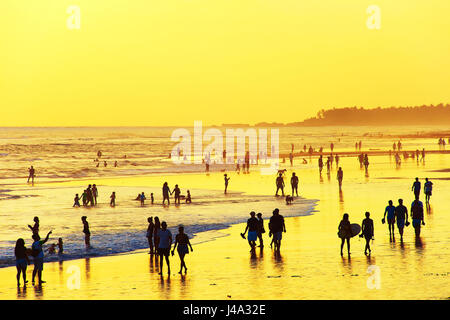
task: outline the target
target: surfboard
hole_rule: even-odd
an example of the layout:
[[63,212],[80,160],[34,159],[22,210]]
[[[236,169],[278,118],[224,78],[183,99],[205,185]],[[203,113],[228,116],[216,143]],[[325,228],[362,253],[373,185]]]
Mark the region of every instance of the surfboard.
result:
[[352,235],[351,237],[357,236],[361,231],[361,229],[360,225],[355,223],[356,224],[351,224]]
[[[351,233],[352,233],[351,237],[355,237],[357,235],[361,232],[361,228],[360,225],[355,223],[356,224],[351,224]],[[341,232],[338,232],[338,235],[341,239],[342,237]]]

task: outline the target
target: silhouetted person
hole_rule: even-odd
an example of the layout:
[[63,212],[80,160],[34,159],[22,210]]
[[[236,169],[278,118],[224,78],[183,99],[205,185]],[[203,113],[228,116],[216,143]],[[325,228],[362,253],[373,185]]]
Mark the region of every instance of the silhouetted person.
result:
[[292,173],[292,176],[290,181],[292,189],[292,196],[294,196],[294,190],[297,196],[298,196],[298,186],[299,180],[295,173],[296,172]]
[[90,234],[89,224],[86,216],[82,216],[81,218],[83,225],[83,232],[85,236],[85,243],[86,249],[90,249],[91,248],[90,243],[90,238],[91,232]]
[[46,282],[42,280],[42,275],[44,260],[44,254],[42,246],[47,242],[52,231],[50,231],[44,240],[39,240],[42,239],[38,236],[40,235],[34,234],[32,237],[34,241],[32,245],[32,251],[34,267],[32,275],[32,282],[34,285],[36,273],[38,276],[38,283],[39,285]]
[[365,154],[364,157],[364,164],[366,172],[368,170],[369,162],[368,158],[368,154]]
[[336,155],[335,158],[336,165],[338,168],[339,164],[339,160],[340,160],[338,155]]
[[163,185],[162,191],[163,195],[163,204],[165,204],[166,199],[169,205],[170,204],[170,200],[169,196],[171,192],[167,182],[166,181]]
[[74,207],[80,207],[80,199],[78,194],[76,194],[74,200],[73,208]]
[[93,183],[92,190],[92,194],[93,200],[92,204],[95,205],[97,205],[98,190],[95,183],[94,185]]
[[148,240],[149,248],[150,249],[149,254],[153,254],[154,252],[153,238],[154,232],[154,228],[153,217],[149,217],[147,220],[149,224],[148,225],[146,236]]
[[338,234],[341,239],[341,243],[340,252],[341,256],[343,256],[343,247],[346,240],[347,244],[348,256],[350,256],[350,239],[352,234],[351,229],[351,225],[349,219],[349,214],[345,213],[338,227]]
[[112,192],[111,196],[110,197],[110,205],[111,207],[115,207],[116,204],[115,199],[116,201],[116,196],[115,192]]
[[411,215],[413,227],[414,227],[416,236],[420,236],[421,228],[421,224],[425,226],[423,211],[423,204],[419,199],[417,196],[416,199],[412,202],[411,207]]
[[31,178],[32,181],[32,184],[34,184],[35,172],[35,170],[33,166],[32,165],[29,169],[29,176],[27,182],[28,184]]
[[286,230],[285,224],[283,216],[279,214],[279,209],[277,208],[273,210],[273,215],[270,219],[269,224],[269,236],[273,236],[273,241],[275,245],[275,249],[279,254],[280,250],[282,237],[282,233],[287,231]]
[[321,154],[318,160],[319,172],[321,175],[323,168],[323,158]]
[[400,241],[403,242],[403,234],[405,225],[408,225],[408,212],[407,208],[403,205],[403,201],[404,200],[400,199],[398,201],[399,205],[395,208],[395,218],[397,222],[397,226],[399,231],[400,237]]
[[426,181],[424,185],[424,191],[425,195],[426,203],[428,203],[430,202],[430,198],[432,194],[432,189],[433,183],[427,178],[426,177]]
[[256,246],[257,235],[258,229],[258,224],[259,224],[258,220],[255,216],[255,212],[253,211],[249,213],[251,217],[248,219],[246,227],[244,232],[243,234],[244,236],[248,230],[248,237],[247,235],[248,242],[251,248],[251,250],[254,250]]
[[343,189],[342,188],[343,175],[343,171],[341,167],[339,167],[337,174],[337,178],[339,186],[339,190]]
[[192,203],[190,191],[188,190],[187,189],[186,203]]
[[414,192],[415,198],[419,198],[420,196],[421,184],[418,178],[416,177],[415,181],[412,186],[411,190]]
[[60,236],[60,238],[58,238],[58,245],[57,243],[58,249],[58,255],[64,254],[63,253],[63,240]]
[[334,148],[334,144],[332,143],[331,142],[330,147],[331,152],[333,152]]
[[225,175],[224,173],[224,179],[225,187],[224,191],[225,195],[227,193],[227,189],[229,182],[229,180],[232,178],[228,178],[226,173]]
[[290,165],[293,166],[293,154],[292,151],[289,155]]
[[179,187],[178,188],[178,184],[176,184],[174,189],[173,190],[171,194],[173,193],[174,195],[174,200],[175,204],[180,204],[180,199],[181,191]]
[[189,249],[188,246],[189,246],[192,253],[193,249],[189,239],[188,235],[184,233],[184,227],[180,225],[179,229],[179,233],[176,235],[175,239],[175,243],[172,252],[172,257],[174,254],[175,249],[177,249],[181,264],[180,265],[180,269],[179,274],[183,274],[182,273],[183,266],[185,269],[185,273],[187,272],[187,268],[184,260],[185,256],[185,255],[189,253]]
[[394,228],[395,224],[395,206],[393,206],[393,201],[389,199],[388,206],[386,206],[383,219],[383,223],[384,223],[387,214],[388,229],[389,229],[390,240],[395,241],[395,232]]
[[36,216],[33,218],[34,224],[33,226],[29,225],[28,226],[30,230],[31,230],[33,235],[39,235],[39,218]]
[[247,173],[249,173],[250,162],[250,158],[249,151],[247,151],[245,155],[245,165]]
[[366,211],[365,215],[366,217],[362,222],[362,230],[361,237],[364,237],[366,241],[365,250],[364,252],[366,256],[367,255],[367,251],[369,251],[369,256],[371,252],[370,245],[370,241],[373,237],[374,233],[374,226],[373,221],[370,217],[370,213]]
[[282,174],[283,173],[279,173],[279,175],[276,179],[276,187],[277,187],[275,196],[278,196],[278,192],[281,188],[282,196],[284,196],[284,180]]
[[151,204],[154,204],[154,195],[155,194],[151,193]]
[[260,213],[257,214],[258,224],[258,229],[257,234],[259,241],[259,247],[264,247],[263,241],[262,234],[265,233],[264,225],[264,221],[262,218],[262,214]]
[[161,228],[158,232],[159,243],[158,244],[158,253],[160,257],[160,270],[159,274],[162,275],[163,271],[163,264],[164,258],[165,258],[168,269],[168,273],[170,277],[170,264],[169,260],[170,250],[172,242],[172,236],[171,232],[167,228],[167,224],[164,220],[161,224]]
[[140,202],[141,206],[144,206],[145,204],[146,196],[145,198],[145,194],[146,193],[142,192],[139,197]]
[[154,219],[154,235],[153,233],[154,241],[154,246],[156,251],[158,250],[159,246],[159,231],[161,228],[161,226],[159,218],[156,216]]
[[22,274],[24,286],[28,282],[26,279],[26,273],[27,267],[30,262],[27,253],[27,248],[26,250],[24,239],[20,238],[16,241],[15,252],[16,263],[17,273],[16,277],[17,281],[17,285],[19,288],[20,284],[20,275]]

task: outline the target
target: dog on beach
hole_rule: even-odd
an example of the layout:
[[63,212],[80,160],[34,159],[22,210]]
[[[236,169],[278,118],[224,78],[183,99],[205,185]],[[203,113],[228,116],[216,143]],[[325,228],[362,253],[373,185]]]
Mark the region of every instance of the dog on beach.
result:
[[294,201],[293,196],[287,195],[285,199],[286,199],[286,204],[288,205],[292,204],[293,201],[293,199]]

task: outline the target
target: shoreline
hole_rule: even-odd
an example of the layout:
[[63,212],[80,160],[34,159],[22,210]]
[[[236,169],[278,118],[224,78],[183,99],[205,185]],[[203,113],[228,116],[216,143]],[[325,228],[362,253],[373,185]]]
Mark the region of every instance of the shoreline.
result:
[[[103,257],[80,259],[59,263],[46,263],[44,270],[44,279],[48,282],[40,288],[28,285],[27,293],[15,286],[15,267],[0,268],[0,288],[2,299],[207,299],[217,300],[238,299],[386,299],[386,295],[393,299],[448,299],[448,280],[450,276],[449,255],[448,251],[450,222],[446,205],[446,190],[450,190],[450,182],[443,180],[436,184],[431,203],[431,209],[425,213],[425,225],[420,239],[416,240],[411,226],[405,229],[405,243],[389,242],[387,226],[381,224],[382,212],[388,199],[404,198],[407,208],[412,200],[411,177],[428,175],[431,179],[445,177],[445,173],[430,173],[427,168],[439,169],[438,163],[445,163],[446,155],[436,155],[427,160],[427,166],[418,166],[410,160],[400,169],[386,168],[386,162],[374,163],[369,176],[355,166],[352,159],[342,160],[353,163],[352,170],[346,170],[343,191],[339,193],[335,179],[328,180],[326,173],[320,181],[315,168],[301,176],[300,193],[303,197],[320,199],[313,215],[286,218],[287,233],[283,235],[281,256],[277,257],[268,246],[269,238],[265,235],[266,248],[250,255],[248,243],[238,235],[243,232],[244,224],[233,225],[224,232],[228,235],[208,242],[194,245],[194,251],[187,256],[188,274],[181,276],[177,274],[179,263],[177,255],[171,258],[172,276],[158,276],[159,265],[146,252]],[[372,255],[368,257],[363,254],[363,241],[358,237],[351,239],[351,259],[339,255],[340,242],[336,234],[338,224],[344,212],[350,213],[350,222],[360,224],[366,210],[371,212],[375,227],[375,240],[371,243]],[[380,269],[381,289],[368,289],[367,282],[369,277],[368,268],[373,265]],[[66,287],[74,270],[80,270],[80,288],[75,290]],[[262,186],[258,175],[251,175],[242,183]],[[270,212],[263,212],[264,218],[270,217]],[[398,179],[382,179],[395,175]],[[378,170],[376,166],[384,166],[385,170]],[[284,206],[279,206],[282,215]],[[249,212],[241,212],[245,217]],[[32,267],[27,272],[29,278]]]

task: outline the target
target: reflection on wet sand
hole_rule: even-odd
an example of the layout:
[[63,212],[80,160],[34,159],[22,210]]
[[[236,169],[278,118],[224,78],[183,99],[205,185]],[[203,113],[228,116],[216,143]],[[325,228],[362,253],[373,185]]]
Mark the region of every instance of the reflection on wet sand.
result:
[[85,273],[87,281],[91,280],[90,279],[91,272],[90,271],[91,267],[90,266],[90,258],[85,258]]

